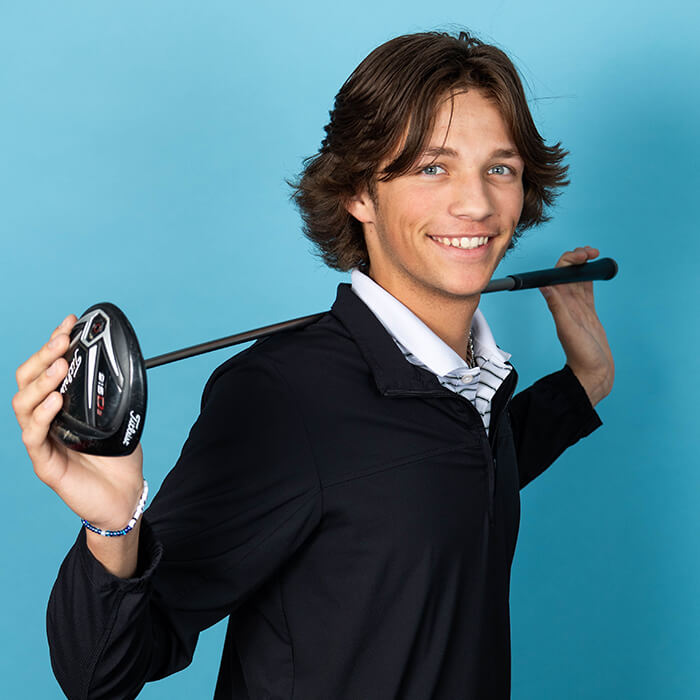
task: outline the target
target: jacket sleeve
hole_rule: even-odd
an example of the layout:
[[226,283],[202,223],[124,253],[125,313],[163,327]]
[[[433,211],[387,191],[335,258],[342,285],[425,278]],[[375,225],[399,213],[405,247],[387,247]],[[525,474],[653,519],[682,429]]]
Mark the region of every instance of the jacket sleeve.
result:
[[50,597],[47,619],[52,665],[57,678],[68,698],[134,698],[145,683],[184,668],[191,660],[199,632],[231,613],[291,557],[318,525],[323,507],[319,482],[301,414],[280,372],[270,362],[252,361],[225,364],[215,372],[205,390],[201,414],[192,429],[178,461],[143,518],[139,547],[139,566],[136,578],[125,580],[112,576],[89,554],[83,531],[65,559]]
[[602,423],[573,371],[566,364],[562,370],[546,376],[515,396],[510,403],[509,410],[517,457],[521,489],[545,470],[569,447],[598,428]]

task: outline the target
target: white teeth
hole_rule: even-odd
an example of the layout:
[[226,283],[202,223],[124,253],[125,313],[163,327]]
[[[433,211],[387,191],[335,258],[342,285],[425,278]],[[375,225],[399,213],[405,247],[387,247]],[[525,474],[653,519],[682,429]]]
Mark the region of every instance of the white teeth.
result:
[[486,244],[489,240],[488,237],[463,237],[459,238],[439,237],[432,237],[445,245],[465,249],[473,249]]

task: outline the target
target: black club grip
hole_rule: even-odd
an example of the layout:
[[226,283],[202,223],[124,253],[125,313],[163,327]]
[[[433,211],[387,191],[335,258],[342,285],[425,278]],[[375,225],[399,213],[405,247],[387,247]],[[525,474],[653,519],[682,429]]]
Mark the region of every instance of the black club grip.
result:
[[538,270],[509,276],[515,283],[511,291],[578,282],[601,280],[610,280],[617,274],[618,268],[617,263],[611,258],[603,258],[599,260],[582,264],[542,270]]

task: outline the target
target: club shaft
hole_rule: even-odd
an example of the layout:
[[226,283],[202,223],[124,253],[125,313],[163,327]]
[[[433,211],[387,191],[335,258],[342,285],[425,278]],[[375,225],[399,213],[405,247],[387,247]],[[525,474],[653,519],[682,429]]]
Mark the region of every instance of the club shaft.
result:
[[281,332],[305,326],[322,317],[327,312],[322,312],[290,320],[277,323],[193,346],[161,355],[145,360],[145,365],[147,369],[234,345],[251,341]]
[[[481,293],[489,293],[499,291],[513,291],[578,282],[612,279],[617,274],[618,266],[612,258],[603,258],[597,261],[577,265],[539,270],[511,275],[491,281]],[[321,312],[251,330],[193,346],[147,359],[145,365],[147,369],[216,350],[251,341],[281,332],[304,327],[323,317],[328,312]]]

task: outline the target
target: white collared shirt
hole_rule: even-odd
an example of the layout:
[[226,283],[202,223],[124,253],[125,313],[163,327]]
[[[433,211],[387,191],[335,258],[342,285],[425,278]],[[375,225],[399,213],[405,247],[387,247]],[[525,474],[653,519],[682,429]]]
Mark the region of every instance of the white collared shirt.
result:
[[511,355],[498,348],[484,316],[479,309],[475,310],[471,327],[475,358],[477,366],[473,368],[429,328],[409,309],[364,273],[354,268],[351,274],[352,289],[371,310],[394,340],[408,361],[432,372],[443,386],[467,398],[475,407],[481,416],[488,434],[491,403],[492,397],[512,368],[507,363]]

